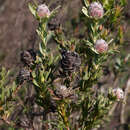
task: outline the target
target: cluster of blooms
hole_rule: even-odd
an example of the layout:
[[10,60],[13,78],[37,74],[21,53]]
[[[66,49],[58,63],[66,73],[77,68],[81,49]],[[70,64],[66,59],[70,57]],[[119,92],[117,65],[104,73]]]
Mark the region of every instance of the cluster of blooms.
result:
[[[88,12],[89,10],[89,15],[93,18],[98,19],[102,18],[104,14],[104,10],[102,6],[99,2],[92,2],[89,6]],[[95,48],[98,53],[103,53],[107,51],[108,49],[108,45],[105,40],[101,39],[98,39],[95,43]]]
[[98,19],[103,17],[104,13],[104,12],[103,8],[101,4],[97,2],[92,2],[89,7],[89,15],[94,18]]

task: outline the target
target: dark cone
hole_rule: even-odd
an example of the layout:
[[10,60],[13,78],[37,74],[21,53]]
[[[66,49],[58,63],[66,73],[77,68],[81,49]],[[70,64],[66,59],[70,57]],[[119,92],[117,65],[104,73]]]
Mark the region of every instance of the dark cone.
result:
[[17,80],[18,84],[22,84],[25,80],[30,80],[31,74],[29,70],[28,72],[28,70],[24,68],[20,70],[18,76],[17,75]]
[[55,30],[59,28],[60,26],[60,19],[58,17],[56,18],[51,19],[51,20],[48,24],[48,28],[51,30]]
[[26,65],[30,67],[30,66],[34,65],[36,58],[36,54],[33,49],[31,49],[29,50],[23,51],[21,54],[21,61]]
[[109,70],[108,66],[103,66],[103,75],[105,75],[105,76],[110,74],[110,70]]
[[56,101],[51,97],[50,98],[50,104],[48,105],[50,105],[49,109],[53,112],[56,112],[58,106],[57,105]]
[[69,76],[72,72],[76,71],[76,69],[80,66],[81,62],[81,60],[78,54],[79,53],[64,50],[62,50],[61,53],[62,57],[61,62],[61,68],[62,68],[64,73],[66,74],[64,75],[68,74]]

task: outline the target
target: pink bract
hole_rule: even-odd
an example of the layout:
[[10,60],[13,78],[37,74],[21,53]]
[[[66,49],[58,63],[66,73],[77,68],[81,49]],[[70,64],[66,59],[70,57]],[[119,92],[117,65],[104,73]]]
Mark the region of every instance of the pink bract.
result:
[[107,51],[108,49],[108,45],[105,40],[101,39],[99,40],[97,40],[95,44],[95,48],[98,53],[103,53]]
[[103,17],[104,13],[104,12],[103,8],[101,4],[97,2],[94,2],[90,4],[89,9],[89,15],[94,18],[98,19]]
[[49,17],[50,15],[50,11],[46,5],[44,4],[40,5],[39,5],[37,9],[37,13],[40,18]]

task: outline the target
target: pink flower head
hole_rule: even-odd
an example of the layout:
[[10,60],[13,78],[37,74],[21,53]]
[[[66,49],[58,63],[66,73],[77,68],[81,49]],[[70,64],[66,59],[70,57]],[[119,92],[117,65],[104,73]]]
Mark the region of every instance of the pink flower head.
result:
[[90,4],[89,9],[89,15],[94,18],[98,19],[103,17],[104,13],[104,12],[103,8],[101,4],[97,2],[94,2]]
[[99,40],[97,40],[95,44],[95,48],[98,53],[103,53],[107,51],[108,49],[108,45],[105,40],[101,39]]
[[114,90],[113,88],[113,93],[115,97],[116,95],[117,100],[119,101],[124,98],[124,93],[122,89],[120,88],[115,88]]
[[39,5],[37,9],[37,13],[40,18],[49,17],[50,15],[51,14],[49,9],[48,8],[45,4],[41,4],[43,5]]

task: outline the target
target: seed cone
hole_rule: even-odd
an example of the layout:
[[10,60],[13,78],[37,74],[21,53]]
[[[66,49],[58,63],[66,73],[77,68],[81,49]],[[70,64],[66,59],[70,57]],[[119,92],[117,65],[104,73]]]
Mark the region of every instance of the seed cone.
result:
[[26,70],[28,69],[22,68],[19,72],[18,76],[17,77],[17,81],[20,85],[21,84],[26,80],[30,80],[31,75],[30,71]]
[[60,98],[64,98],[68,97],[72,95],[72,90],[63,85],[59,86],[57,86],[55,92],[56,95]]
[[67,75],[69,75],[73,72],[77,70],[76,69],[80,66],[81,62],[81,60],[78,54],[78,53],[65,50],[62,50],[61,53],[62,57],[61,62],[61,68],[62,68],[65,75],[69,74]]
[[33,49],[29,49],[31,50],[26,50],[21,53],[21,61],[26,65],[30,67],[30,66],[34,65],[34,63],[36,59],[36,54]]
[[50,22],[49,20],[48,26],[50,30],[55,30],[59,28],[60,26],[60,19],[56,18],[53,18],[53,20],[52,18]]

